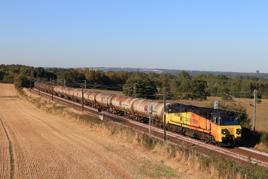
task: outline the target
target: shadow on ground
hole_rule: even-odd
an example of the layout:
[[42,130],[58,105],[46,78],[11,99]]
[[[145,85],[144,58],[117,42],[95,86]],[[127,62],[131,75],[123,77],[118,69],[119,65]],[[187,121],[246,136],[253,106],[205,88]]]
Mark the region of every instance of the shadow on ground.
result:
[[242,133],[241,146],[246,147],[254,147],[261,142],[261,138],[262,134],[261,132],[256,132],[258,131],[255,132],[251,130],[248,128],[243,128],[242,131]]

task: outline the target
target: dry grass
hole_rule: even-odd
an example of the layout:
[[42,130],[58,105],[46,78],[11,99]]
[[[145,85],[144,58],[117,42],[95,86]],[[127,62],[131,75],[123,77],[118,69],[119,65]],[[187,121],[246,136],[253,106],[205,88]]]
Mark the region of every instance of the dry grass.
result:
[[[24,90],[26,96],[18,98],[15,100],[7,100],[0,102],[0,114],[3,118],[5,124],[11,132],[12,145],[15,152],[14,156],[15,178],[118,178],[198,178],[207,178],[208,175],[202,172],[194,172],[190,164],[185,165],[186,161],[179,161],[172,164],[168,161],[172,161],[170,155],[167,151],[165,157],[157,152],[161,151],[165,153],[165,146],[162,150],[160,143],[150,148],[150,144],[146,144],[146,136],[140,135],[131,130],[124,127],[117,127],[112,123],[107,122],[103,123],[94,117],[76,110],[55,103],[46,98],[43,98]],[[1,158],[0,162],[0,166],[5,166],[9,163],[7,159]],[[3,169],[7,173],[4,177],[8,177],[9,169]],[[0,146],[0,151],[4,148],[6,146]],[[145,142],[140,142],[145,139]],[[1,156],[8,156],[4,154]]]
[[[81,113],[74,110],[66,114],[71,116],[84,126],[85,122],[89,128],[90,126],[90,131],[97,134],[96,138],[102,137],[107,138],[112,141],[113,145],[105,146],[106,150],[113,153],[117,152],[122,155],[126,152],[129,156],[133,152],[138,151],[141,155],[146,156],[143,160],[135,158],[135,162],[139,163],[139,166],[137,178],[142,178],[146,176],[150,178],[205,178],[242,178],[246,176],[250,178],[263,178],[268,173],[264,170],[255,166],[245,167],[217,156],[211,156],[207,157],[195,152],[194,150],[190,150],[181,146],[174,145],[150,138],[145,134],[141,134],[137,133],[131,129],[124,126],[118,126],[111,122],[99,123],[97,119],[92,116],[89,118],[85,115],[81,115]],[[42,108],[45,106],[46,111],[62,115],[62,111],[70,110],[66,108],[59,108],[56,103],[52,105],[44,103],[39,107]],[[131,150],[125,151],[116,146],[122,145]],[[37,104],[46,99],[41,99],[35,104]],[[49,108],[53,109],[48,110]]]

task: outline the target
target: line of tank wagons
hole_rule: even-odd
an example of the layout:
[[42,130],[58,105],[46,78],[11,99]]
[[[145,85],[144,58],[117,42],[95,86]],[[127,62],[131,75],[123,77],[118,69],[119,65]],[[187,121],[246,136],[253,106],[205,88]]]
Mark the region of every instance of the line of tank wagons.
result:
[[[135,98],[118,95],[107,93],[98,92],[90,90],[84,90],[83,95],[85,104],[98,109],[102,111],[103,110],[122,115],[126,115],[137,120],[148,121],[149,113],[154,121],[159,124],[163,124],[163,119],[165,114],[167,126],[171,129],[184,134],[199,138],[208,142],[227,144],[235,144],[241,137],[241,126],[237,124],[235,125],[221,125],[217,117],[213,120],[211,115],[215,110],[207,108],[201,108],[175,103],[167,103],[167,112],[164,114],[164,106],[163,102],[138,98]],[[75,101],[82,101],[82,89],[59,86],[54,86],[40,82],[35,82],[35,88],[51,94],[52,92],[56,95],[62,97]]]

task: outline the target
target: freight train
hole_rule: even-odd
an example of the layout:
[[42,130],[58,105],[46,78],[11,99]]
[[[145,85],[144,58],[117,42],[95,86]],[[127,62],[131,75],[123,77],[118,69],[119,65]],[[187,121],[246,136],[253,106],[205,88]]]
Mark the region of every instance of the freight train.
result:
[[148,122],[150,116],[155,125],[163,126],[165,120],[166,122],[167,129],[192,137],[197,138],[210,143],[218,144],[222,146],[233,146],[238,144],[241,138],[242,132],[241,126],[235,116],[233,112],[218,109],[204,108],[176,103],[167,103],[165,112],[164,109],[164,103],[156,100],[151,100],[124,96],[106,93],[92,91],[87,89],[82,92],[82,89],[51,85],[40,82],[35,82],[35,88],[48,93],[71,100],[79,102],[83,100],[85,105],[96,108],[100,111],[107,111],[118,115],[127,116],[132,119],[141,121]]

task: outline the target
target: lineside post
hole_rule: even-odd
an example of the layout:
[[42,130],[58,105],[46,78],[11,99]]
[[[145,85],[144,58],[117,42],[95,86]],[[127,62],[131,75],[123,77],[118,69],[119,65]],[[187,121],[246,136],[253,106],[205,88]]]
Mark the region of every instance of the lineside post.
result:
[[40,93],[40,88],[38,88],[39,93],[38,93],[40,97],[41,93],[40,95],[41,91]]
[[256,123],[256,114],[257,100],[257,91],[258,90],[254,89],[254,94],[253,109],[253,124],[252,129],[255,133]]
[[151,119],[152,120],[151,116],[153,111],[153,107],[150,103],[149,110],[149,137],[151,137],[151,124],[152,126],[151,122],[152,123]]
[[164,86],[163,92],[163,96],[164,110],[164,119],[163,121],[164,125],[163,123],[164,137],[164,141],[166,141],[166,89]]
[[49,81],[49,82],[51,85],[51,98],[53,102],[54,96],[53,97],[54,94],[54,88],[53,83],[51,77]]
[[52,83],[52,102],[54,98],[54,87]]
[[81,106],[82,108],[81,109],[83,113],[84,109],[84,89],[82,84],[82,102],[81,100],[82,105]]
[[84,80],[84,87],[86,90],[87,86],[87,82],[88,81]]

